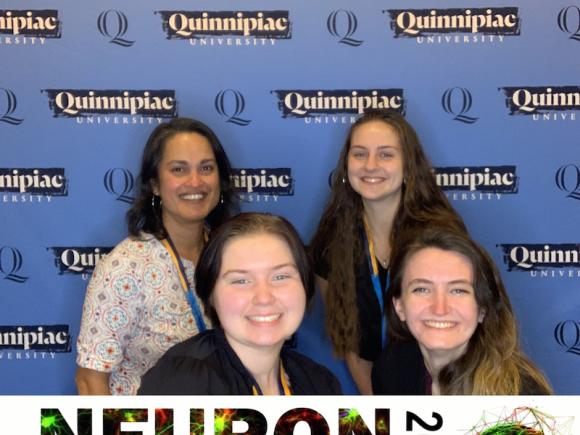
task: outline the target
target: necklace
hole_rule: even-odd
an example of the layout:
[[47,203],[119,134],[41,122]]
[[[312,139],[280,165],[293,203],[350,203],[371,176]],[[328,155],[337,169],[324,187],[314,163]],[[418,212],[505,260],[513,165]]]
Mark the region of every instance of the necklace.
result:
[[383,268],[383,269],[387,269],[388,267],[388,258],[382,259],[378,257],[376,258],[380,261],[379,262]]

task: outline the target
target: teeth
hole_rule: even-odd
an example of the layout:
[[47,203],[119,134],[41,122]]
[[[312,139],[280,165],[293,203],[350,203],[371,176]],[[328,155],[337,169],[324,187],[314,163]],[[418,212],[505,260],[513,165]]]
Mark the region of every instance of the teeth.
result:
[[188,200],[198,200],[203,199],[204,195],[205,194],[186,194],[179,196],[183,199]]
[[455,322],[445,321],[425,321],[424,323],[428,326],[437,329],[446,329],[454,327],[456,323]]
[[383,178],[375,177],[364,177],[363,180],[364,182],[371,183],[377,183],[383,181]]
[[261,322],[265,323],[268,322],[272,322],[279,319],[281,315],[282,314],[271,314],[273,315],[255,316],[249,316],[249,320],[256,322]]

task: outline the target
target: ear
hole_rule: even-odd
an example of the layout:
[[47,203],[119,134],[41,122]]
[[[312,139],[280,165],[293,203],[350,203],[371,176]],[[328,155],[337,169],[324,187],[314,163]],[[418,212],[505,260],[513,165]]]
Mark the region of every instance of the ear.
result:
[[395,309],[396,313],[401,321],[403,323],[406,319],[404,312],[404,308],[400,298],[393,298],[392,302]]
[[160,195],[159,188],[159,184],[157,179],[152,179],[150,182],[151,188],[154,195],[158,196]]
[[485,317],[486,313],[485,309],[480,309],[479,315],[478,318],[478,323],[482,323]]

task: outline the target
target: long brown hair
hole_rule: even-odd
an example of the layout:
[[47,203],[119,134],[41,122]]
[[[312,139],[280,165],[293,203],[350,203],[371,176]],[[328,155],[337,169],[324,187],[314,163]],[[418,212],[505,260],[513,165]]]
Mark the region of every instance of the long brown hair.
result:
[[339,355],[358,351],[360,333],[359,328],[359,316],[356,307],[355,267],[364,255],[360,232],[363,225],[363,204],[360,195],[353,190],[348,181],[347,172],[347,165],[353,132],[363,124],[373,121],[381,121],[392,127],[398,135],[402,149],[404,181],[401,201],[390,234],[390,249],[395,249],[399,235],[411,228],[433,223],[447,225],[460,231],[465,231],[465,226],[461,218],[450,205],[445,196],[436,184],[430,163],[422,148],[417,135],[413,128],[402,115],[394,110],[368,110],[352,125],[340,154],[333,178],[331,194],[311,243],[311,250],[316,264],[326,264],[328,268],[328,291],[326,299],[326,326],[335,351]]
[[551,394],[551,388],[543,375],[523,353],[520,348],[516,323],[511,304],[505,288],[495,264],[487,252],[464,233],[455,232],[445,228],[431,227],[409,234],[393,255],[392,262],[393,271],[391,283],[387,293],[386,304],[389,337],[394,341],[409,340],[413,338],[405,323],[400,320],[395,311],[393,300],[401,297],[403,276],[406,264],[411,256],[421,250],[430,247],[461,254],[469,260],[473,269],[475,298],[480,311],[485,313],[483,320],[478,325],[468,344],[466,352],[458,359],[452,362],[442,369],[439,374],[439,384],[442,394],[514,395],[524,393],[530,389],[537,393]]

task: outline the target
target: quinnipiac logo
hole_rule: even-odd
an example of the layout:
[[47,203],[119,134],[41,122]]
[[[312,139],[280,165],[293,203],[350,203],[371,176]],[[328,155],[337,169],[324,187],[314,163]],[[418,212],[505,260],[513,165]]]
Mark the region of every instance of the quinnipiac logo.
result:
[[176,39],[189,40],[191,45],[228,45],[233,46],[266,45],[266,40],[273,46],[276,40],[291,38],[291,24],[288,10],[256,11],[207,11],[161,10],[156,12],[161,16],[163,29],[166,34],[167,39]]
[[360,46],[364,41],[352,38],[358,27],[358,20],[356,15],[351,11],[339,9],[330,13],[327,19],[327,29],[331,35],[339,39],[338,42],[349,46],[356,47]]
[[0,168],[0,203],[40,202],[45,201],[50,202],[54,196],[68,196],[68,181],[66,177],[64,168]]
[[580,321],[567,320],[558,323],[554,330],[554,338],[559,345],[565,349],[565,352],[574,354],[580,356]]
[[[45,89],[49,102],[49,107],[53,113],[53,117],[60,118],[75,118],[78,123],[89,123],[135,124],[152,123],[156,121],[160,123],[163,118],[172,118],[177,116],[177,104],[174,90],[100,90],[78,89]],[[123,115],[121,116],[109,116],[111,115]]]
[[59,271],[59,275],[69,274],[80,275],[85,279],[90,275],[99,261],[105,257],[114,248],[110,247],[49,247],[48,250],[52,252],[55,257],[55,265]]
[[560,10],[558,15],[557,22],[559,29],[563,32],[569,35],[569,39],[580,42],[580,8],[577,6],[569,6]]
[[[15,94],[11,90],[4,88],[0,88],[0,94],[3,94],[5,97],[5,104],[0,104],[0,121],[12,125],[20,125],[23,121],[23,119],[14,117],[12,115],[17,107],[17,99]],[[0,98],[0,103],[2,100]]]
[[18,274],[23,265],[23,257],[19,250],[15,248],[7,246],[2,246],[0,249],[0,278],[6,280],[22,284],[27,281],[29,277]]
[[471,110],[473,99],[471,93],[468,89],[459,87],[454,87],[446,90],[443,94],[441,103],[445,112],[453,116],[452,120],[454,120],[468,124],[474,124],[478,119],[477,117],[468,116],[467,113]]
[[15,36],[50,38],[61,38],[61,28],[57,10],[47,10],[0,10],[0,34]]
[[13,349],[27,351],[31,350],[36,351],[59,353],[71,352],[71,337],[69,333],[69,325],[58,324],[56,325],[44,325],[12,326],[0,325],[0,350]]
[[563,191],[567,193],[566,197],[578,200],[580,200],[580,166],[572,164],[568,164],[560,167],[557,171],[555,177],[555,181],[558,188]]
[[125,39],[124,37],[128,29],[128,20],[126,16],[123,12],[114,9],[110,9],[100,13],[97,20],[97,28],[102,35],[109,39],[109,43],[115,44],[124,47],[131,47],[135,41]]
[[103,181],[106,191],[115,196],[117,200],[131,205],[134,201],[134,197],[128,195],[133,191],[135,184],[135,178],[129,170],[124,168],[114,168],[107,170],[103,178]]
[[245,99],[241,92],[231,89],[227,89],[219,92],[216,96],[214,103],[216,110],[222,116],[227,118],[226,122],[232,123],[241,126],[246,126],[250,124],[251,120],[244,119],[239,117],[243,112],[245,108]]
[[468,200],[501,199],[503,194],[514,194],[518,193],[518,183],[519,179],[516,173],[516,166],[510,165],[503,166],[475,166],[453,167],[435,167],[434,171],[437,184],[446,194],[449,199],[456,200]]
[[[462,8],[440,9],[394,9],[384,10],[383,13],[388,13],[391,20],[390,26],[394,33],[394,38],[416,38],[418,43],[429,42],[466,42],[492,42],[497,39],[502,43],[504,36],[516,36],[520,34],[520,20],[517,6],[489,8]],[[463,37],[452,34],[464,34]]]
[[540,244],[502,244],[498,245],[503,251],[503,259],[508,271],[512,271],[529,272],[532,277],[567,277],[569,278],[580,277],[580,244],[574,243],[544,243]]
[[404,89],[395,88],[393,89],[346,89],[324,90],[274,90],[270,92],[278,98],[278,106],[283,118],[303,118],[306,123],[330,123],[352,123],[356,121],[358,115],[371,108],[376,109],[390,108],[404,114],[405,108]]
[[294,193],[294,180],[291,172],[291,168],[233,168],[231,179],[234,185],[234,188],[242,200],[246,202],[267,202],[270,200],[277,202],[279,196],[292,196]]
[[509,115],[531,115],[534,120],[567,120],[576,120],[576,113],[565,113],[571,111],[576,111],[580,110],[580,86],[535,86],[533,87],[523,86],[517,87],[506,87],[500,88],[506,97],[506,106],[509,111]]

